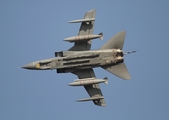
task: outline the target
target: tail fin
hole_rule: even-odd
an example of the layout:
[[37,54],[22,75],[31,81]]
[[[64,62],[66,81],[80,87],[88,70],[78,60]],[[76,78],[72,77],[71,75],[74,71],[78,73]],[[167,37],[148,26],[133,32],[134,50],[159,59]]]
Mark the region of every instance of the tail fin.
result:
[[122,49],[123,47],[125,37],[126,33],[126,31],[122,31],[118,33],[114,36],[106,43],[99,49]]
[[114,66],[107,66],[101,67],[104,69],[117,76],[118,77],[119,77],[126,80],[131,79],[130,75],[126,67],[125,63],[122,63],[118,64]]

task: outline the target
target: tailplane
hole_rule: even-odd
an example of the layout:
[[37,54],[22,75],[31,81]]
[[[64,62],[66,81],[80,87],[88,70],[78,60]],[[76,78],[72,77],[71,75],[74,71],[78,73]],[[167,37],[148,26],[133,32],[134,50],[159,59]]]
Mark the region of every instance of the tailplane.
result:
[[122,49],[123,47],[125,37],[126,33],[126,31],[122,31],[118,33],[114,36],[106,43],[99,49]]
[[[122,50],[123,48],[125,38],[126,34],[126,31],[122,31],[118,33],[114,36],[106,43],[100,48],[101,50],[106,49],[118,49]],[[102,68],[117,76],[118,77],[119,77],[126,80],[131,79],[130,75],[124,62],[122,63],[120,63],[116,65],[108,66],[103,66]],[[125,53],[128,54],[130,53]]]
[[126,67],[125,63],[121,63],[119,64],[118,64],[114,66],[103,66],[102,68],[115,75],[118,77],[119,77],[126,80],[131,79],[130,75]]

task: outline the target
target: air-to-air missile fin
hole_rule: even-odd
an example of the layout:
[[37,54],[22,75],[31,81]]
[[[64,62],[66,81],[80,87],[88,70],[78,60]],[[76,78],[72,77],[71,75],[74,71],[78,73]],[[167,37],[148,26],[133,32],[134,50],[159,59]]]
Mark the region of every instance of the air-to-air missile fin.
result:
[[118,77],[119,77],[126,80],[131,79],[130,75],[126,67],[125,63],[122,63],[118,64],[114,66],[106,66],[102,67],[102,68],[115,75]]
[[108,78],[106,77],[102,79],[106,81],[103,83],[108,84]]
[[122,31],[118,33],[114,36],[99,49],[122,49],[123,47],[125,37],[126,33],[126,31]]
[[101,35],[100,38],[102,41],[103,39],[103,33],[102,32],[97,35]]

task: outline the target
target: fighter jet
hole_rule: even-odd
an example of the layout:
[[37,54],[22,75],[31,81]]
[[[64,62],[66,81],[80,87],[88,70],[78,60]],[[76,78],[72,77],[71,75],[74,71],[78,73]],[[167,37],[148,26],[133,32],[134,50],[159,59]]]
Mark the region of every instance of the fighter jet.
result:
[[90,97],[91,98],[87,98],[76,100],[79,101],[93,101],[95,105],[102,106],[106,106],[106,104],[103,95],[99,86],[100,83],[108,83],[108,78],[106,77],[103,79],[97,79],[93,70],[93,68],[100,67],[115,75],[116,76],[126,80],[130,79],[130,75],[128,71],[124,62],[124,55],[135,52],[136,51],[126,52],[122,51],[126,32],[127,31],[122,31],[118,33],[114,36],[99,49],[97,50],[90,50],[91,46],[92,40],[98,38],[103,39],[103,33],[97,34],[93,34],[93,30],[95,19],[95,10],[91,10],[87,12],[86,12],[83,19],[75,20],[70,21],[70,23],[81,23],[81,24],[78,35],[76,36],[69,37],[64,39],[64,41],[74,43],[74,46],[69,49],[70,50],[65,51],[55,52],[55,57],[53,58],[42,60],[36,61],[23,66],[22,67],[22,68],[32,70],[51,70],[56,69],[57,74],[58,73],[72,73],[78,76],[78,79],[67,85],[72,86],[84,86]]

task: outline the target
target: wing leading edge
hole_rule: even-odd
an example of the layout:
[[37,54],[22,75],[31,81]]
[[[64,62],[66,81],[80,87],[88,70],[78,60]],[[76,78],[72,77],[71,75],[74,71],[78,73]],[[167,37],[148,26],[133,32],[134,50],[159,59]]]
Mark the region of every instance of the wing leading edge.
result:
[[[78,100],[79,102],[84,101],[91,101],[91,100],[93,101],[95,105],[102,106],[106,106],[106,104],[102,94],[101,90],[99,86],[99,84],[94,84],[90,85],[84,85],[84,87],[90,96],[92,98],[87,98]],[[82,70],[74,72],[72,73],[76,75],[77,75],[79,79],[91,78],[95,78],[95,75],[93,69],[85,69],[87,70]]]

